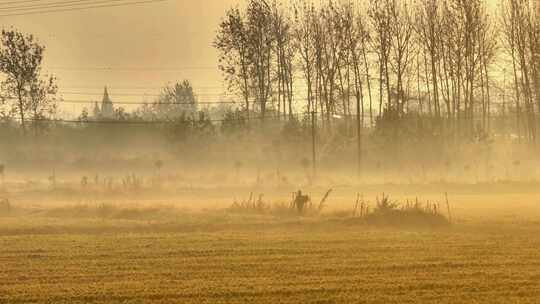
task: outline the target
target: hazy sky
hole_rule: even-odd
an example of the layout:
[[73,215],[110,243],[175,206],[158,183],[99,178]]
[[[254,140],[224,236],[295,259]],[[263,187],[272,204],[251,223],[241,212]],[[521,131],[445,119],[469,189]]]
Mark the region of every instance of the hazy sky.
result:
[[[156,94],[159,87],[168,82],[190,78],[200,94],[209,94],[208,98],[218,99],[213,94],[221,92],[221,76],[216,67],[216,52],[211,46],[217,26],[226,9],[237,4],[239,0],[169,0],[162,2],[118,7],[100,8],[75,11],[19,16],[1,17],[3,27],[13,26],[25,32],[34,34],[46,48],[45,69],[58,76],[64,98],[81,100],[96,99],[101,97],[83,94],[88,93],[101,94],[103,85],[111,86],[112,99],[129,102],[140,102],[143,96],[119,96],[119,94],[143,95],[145,93]],[[47,0],[40,3],[59,2],[55,0]]]

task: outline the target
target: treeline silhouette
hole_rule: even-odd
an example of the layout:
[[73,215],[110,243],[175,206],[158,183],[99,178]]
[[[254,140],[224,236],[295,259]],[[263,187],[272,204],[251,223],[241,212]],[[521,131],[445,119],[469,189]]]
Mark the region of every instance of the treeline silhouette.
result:
[[321,113],[324,125],[331,126],[334,116],[357,117],[359,126],[375,126],[380,120],[385,125],[394,125],[397,139],[412,118],[418,120],[435,134],[448,140],[473,139],[481,132],[488,136],[501,132],[534,143],[537,136],[537,117],[540,110],[539,62],[538,58],[540,41],[536,2],[528,0],[503,0],[496,13],[487,1],[436,0],[324,1],[320,5],[310,1],[280,1],[248,0],[245,9],[233,8],[226,13],[220,26],[214,45],[220,52],[220,67],[230,88],[243,99],[247,110],[254,108],[264,116],[269,107],[286,116],[298,108]]
[[90,106],[75,119],[60,119],[57,106],[62,104],[55,78],[42,72],[41,66],[44,50],[34,39],[15,30],[3,31],[0,53],[0,71],[6,78],[2,83],[2,104],[0,108],[1,158],[12,162],[38,159],[63,160],[59,155],[69,154],[72,162],[81,166],[84,160],[111,159],[110,154],[145,158],[162,152],[189,164],[213,164],[222,160],[251,166],[290,167],[307,170],[315,163],[324,168],[349,172],[366,172],[426,175],[428,171],[449,172],[453,169],[462,177],[481,166],[484,177],[507,176],[509,169],[534,160],[540,104],[539,50],[540,34],[536,8],[529,0],[503,0],[495,15],[484,1],[436,0],[401,1],[390,0],[353,2],[330,1],[315,4],[307,0],[289,2],[248,0],[245,6],[228,10],[218,27],[213,46],[219,51],[219,66],[227,86],[227,95],[232,102],[207,102],[204,96],[198,96],[188,80],[166,87],[149,103],[142,103],[133,112],[118,107],[106,117]]

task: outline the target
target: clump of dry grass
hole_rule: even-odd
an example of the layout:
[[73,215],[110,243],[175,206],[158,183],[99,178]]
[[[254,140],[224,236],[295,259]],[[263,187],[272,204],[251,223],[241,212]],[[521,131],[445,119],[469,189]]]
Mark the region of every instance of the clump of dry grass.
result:
[[243,201],[241,202],[235,201],[228,210],[232,212],[241,213],[260,214],[264,214],[278,216],[319,216],[325,207],[325,203],[333,190],[329,190],[318,204],[313,203],[311,196],[306,195],[302,195],[302,192],[294,193],[291,202],[287,203],[283,202],[273,204],[264,201],[262,193],[255,201],[252,193],[247,201]]
[[372,210],[362,199],[360,214],[357,213],[358,203],[358,199],[355,210],[354,216],[359,218],[364,222],[371,225],[394,226],[406,227],[410,226],[414,227],[418,226],[425,227],[438,227],[450,225],[450,220],[442,214],[442,207],[437,203],[433,203],[427,202],[423,203],[418,200],[401,203],[392,200],[387,196],[383,194],[381,198],[376,198],[376,205]]
[[263,194],[259,195],[258,200],[254,200],[253,193],[251,193],[249,199],[246,201],[239,202],[235,201],[229,209],[229,211],[243,213],[268,213],[272,209],[272,205],[268,203],[263,201]]
[[131,175],[128,175],[124,178],[122,180],[122,185],[124,190],[126,191],[137,192],[143,189],[143,179],[134,174]]

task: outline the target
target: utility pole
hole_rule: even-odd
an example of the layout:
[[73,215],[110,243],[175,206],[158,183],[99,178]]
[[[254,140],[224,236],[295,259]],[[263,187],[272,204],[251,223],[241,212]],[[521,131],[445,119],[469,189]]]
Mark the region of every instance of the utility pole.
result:
[[317,112],[315,110],[311,112],[312,126],[312,159],[313,173],[313,177],[317,176],[316,175],[317,170],[316,155],[316,116]]
[[504,78],[503,82],[502,99],[502,120],[504,128],[503,132],[505,133],[507,133],[503,135],[506,137],[510,132],[508,129],[506,118],[506,73],[507,71],[505,67],[503,70]]
[[[358,148],[357,154],[358,152],[357,158],[358,156],[357,162],[358,162],[357,166],[358,173],[357,171],[358,177],[359,179],[361,175],[362,163],[361,165],[362,158],[362,154],[361,150],[362,146],[362,137],[361,139],[362,133],[362,125],[363,117],[361,117],[362,114],[361,109],[360,100],[359,96],[357,96],[357,106],[356,112],[357,118],[357,150]],[[357,95],[361,93],[357,92]]]

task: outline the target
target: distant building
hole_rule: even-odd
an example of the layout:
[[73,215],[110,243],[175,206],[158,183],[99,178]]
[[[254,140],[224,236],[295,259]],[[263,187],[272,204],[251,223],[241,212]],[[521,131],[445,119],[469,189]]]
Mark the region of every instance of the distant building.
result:
[[95,104],[93,113],[94,119],[110,119],[114,118],[115,111],[114,109],[114,105],[112,101],[109,96],[107,87],[104,88],[104,93],[103,98],[101,103],[101,107],[96,101]]

